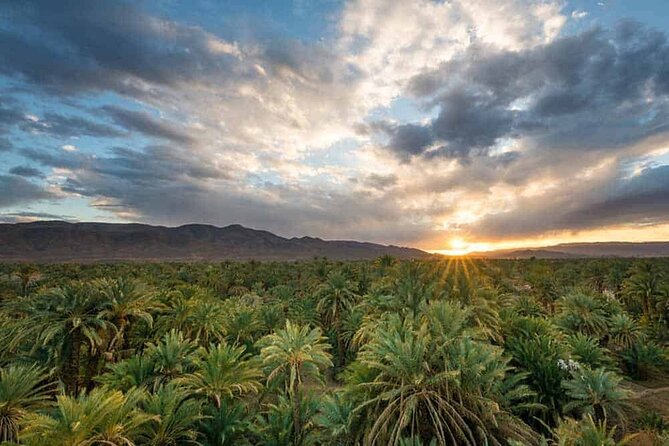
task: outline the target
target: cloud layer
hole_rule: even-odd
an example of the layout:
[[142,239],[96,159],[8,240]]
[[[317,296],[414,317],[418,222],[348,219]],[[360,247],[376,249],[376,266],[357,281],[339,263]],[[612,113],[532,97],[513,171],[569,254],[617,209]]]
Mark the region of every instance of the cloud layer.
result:
[[310,234],[330,238],[355,238],[436,248],[453,235],[483,240],[534,237],[553,231],[577,231],[621,225],[643,228],[669,223],[669,171],[663,160],[669,148],[669,44],[665,33],[625,20],[613,27],[565,25],[584,22],[588,14],[565,11],[563,2],[524,0],[502,2],[487,0],[388,2],[380,0],[347,1],[332,20],[333,32],[320,40],[228,30],[223,38],[208,27],[174,20],[153,10],[151,3],[69,0],[58,2],[32,0],[2,4],[0,13],[0,156],[11,161],[0,175],[0,206],[10,218],[38,218],[62,203],[62,214],[80,216],[66,206],[74,200],[101,218],[173,225],[199,221],[220,225],[239,223],[292,235]]

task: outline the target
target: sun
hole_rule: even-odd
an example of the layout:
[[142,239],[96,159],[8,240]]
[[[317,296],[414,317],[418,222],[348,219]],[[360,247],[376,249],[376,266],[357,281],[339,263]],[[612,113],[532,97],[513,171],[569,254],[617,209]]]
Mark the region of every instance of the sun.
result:
[[448,248],[428,251],[430,252],[450,256],[465,256],[473,252],[490,250],[491,246],[487,243],[471,242],[459,237],[455,237],[448,240]]
[[449,255],[459,256],[461,255],[465,255],[471,251],[471,247],[464,239],[460,238],[452,238],[449,242],[450,248],[452,248],[448,250]]
[[454,238],[450,240],[450,246],[455,250],[462,250],[467,249],[468,245],[466,241],[460,238]]

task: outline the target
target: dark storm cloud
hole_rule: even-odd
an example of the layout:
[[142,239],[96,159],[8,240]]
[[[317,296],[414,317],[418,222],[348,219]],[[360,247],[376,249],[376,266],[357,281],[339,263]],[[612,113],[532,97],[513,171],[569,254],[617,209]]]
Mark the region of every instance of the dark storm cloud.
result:
[[101,109],[110,116],[116,124],[130,131],[136,131],[144,134],[148,136],[160,138],[182,144],[188,144],[194,142],[194,139],[187,134],[183,130],[178,128],[176,124],[154,118],[148,112],[130,110],[114,106],[105,106]]
[[4,2],[0,7],[6,26],[0,32],[0,73],[18,75],[31,82],[57,93],[71,93],[93,89],[110,89],[124,94],[141,95],[145,89],[135,79],[161,85],[172,85],[176,82],[203,78],[214,72],[230,70],[230,57],[210,50],[209,35],[197,28],[176,25],[147,15],[130,2],[117,2],[102,0],[67,0],[55,2],[50,0],[30,0],[19,2]]
[[398,127],[387,133],[390,137],[388,148],[404,157],[423,155],[431,144],[442,145],[441,149],[428,151],[431,156],[465,157],[471,152],[484,153],[505,138],[528,137],[534,147],[545,149],[573,149],[596,150],[626,147],[650,136],[669,131],[669,63],[669,45],[665,34],[632,22],[622,22],[612,31],[597,29],[558,39],[548,44],[519,52],[501,52],[485,47],[476,47],[446,63],[437,70],[419,75],[410,82],[409,91],[419,99],[426,101],[426,107],[438,106],[440,111],[437,117],[429,124],[400,131]]
[[667,222],[669,213],[669,165],[645,169],[630,178],[621,173],[605,179],[598,184],[596,189],[589,190],[588,185],[569,191],[559,190],[543,196],[522,201],[516,210],[490,215],[477,223],[473,229],[479,234],[492,237],[508,236],[521,237],[537,235],[548,231],[581,230],[619,224],[655,224]]
[[401,157],[416,155],[423,153],[434,141],[435,137],[431,129],[422,125],[412,124],[405,124],[396,126],[387,126],[385,130],[390,137],[387,147],[396,153]]
[[[89,176],[104,176],[128,182],[135,187],[139,186],[167,184],[184,179],[198,180],[213,179],[224,179],[228,177],[228,173],[207,163],[190,153],[177,147],[154,145],[146,147],[142,150],[134,150],[122,147],[111,148],[108,156],[93,156],[79,152],[45,151],[30,149],[23,150],[22,154],[28,158],[49,167],[66,169],[76,172],[82,172]],[[85,192],[85,184],[70,189],[78,188],[77,193],[84,195],[105,194],[100,190]],[[113,186],[112,180],[109,185]]]
[[0,175],[0,207],[6,207],[18,204],[45,199],[53,198],[53,195],[39,186],[19,176],[7,175]]
[[15,166],[9,170],[9,174],[25,177],[37,177],[39,178],[44,177],[43,173],[38,169],[28,166]]
[[669,165],[645,169],[630,179],[621,180],[618,184],[606,198],[583,209],[569,213],[565,219],[567,225],[596,225],[604,223],[617,223],[621,221],[648,223],[666,220],[669,213]]

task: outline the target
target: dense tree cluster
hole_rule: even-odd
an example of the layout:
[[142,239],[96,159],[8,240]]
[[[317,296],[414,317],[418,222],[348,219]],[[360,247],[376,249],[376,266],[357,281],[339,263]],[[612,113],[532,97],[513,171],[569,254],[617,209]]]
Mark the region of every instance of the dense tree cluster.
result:
[[60,265],[0,265],[0,443],[16,445],[203,445],[563,445],[584,446],[613,445],[639,430],[650,432],[658,445],[669,440],[668,427],[661,414],[640,410],[629,385],[635,381],[665,379],[669,374],[669,259],[538,260],[490,261],[468,259],[401,261],[385,256],[373,262],[257,262]]

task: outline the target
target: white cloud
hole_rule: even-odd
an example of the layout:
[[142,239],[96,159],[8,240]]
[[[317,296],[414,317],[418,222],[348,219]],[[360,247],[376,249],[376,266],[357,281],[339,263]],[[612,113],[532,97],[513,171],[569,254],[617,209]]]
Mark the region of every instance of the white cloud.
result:
[[586,11],[582,10],[575,10],[571,13],[571,17],[576,20],[580,20],[583,19],[589,15],[590,14]]

